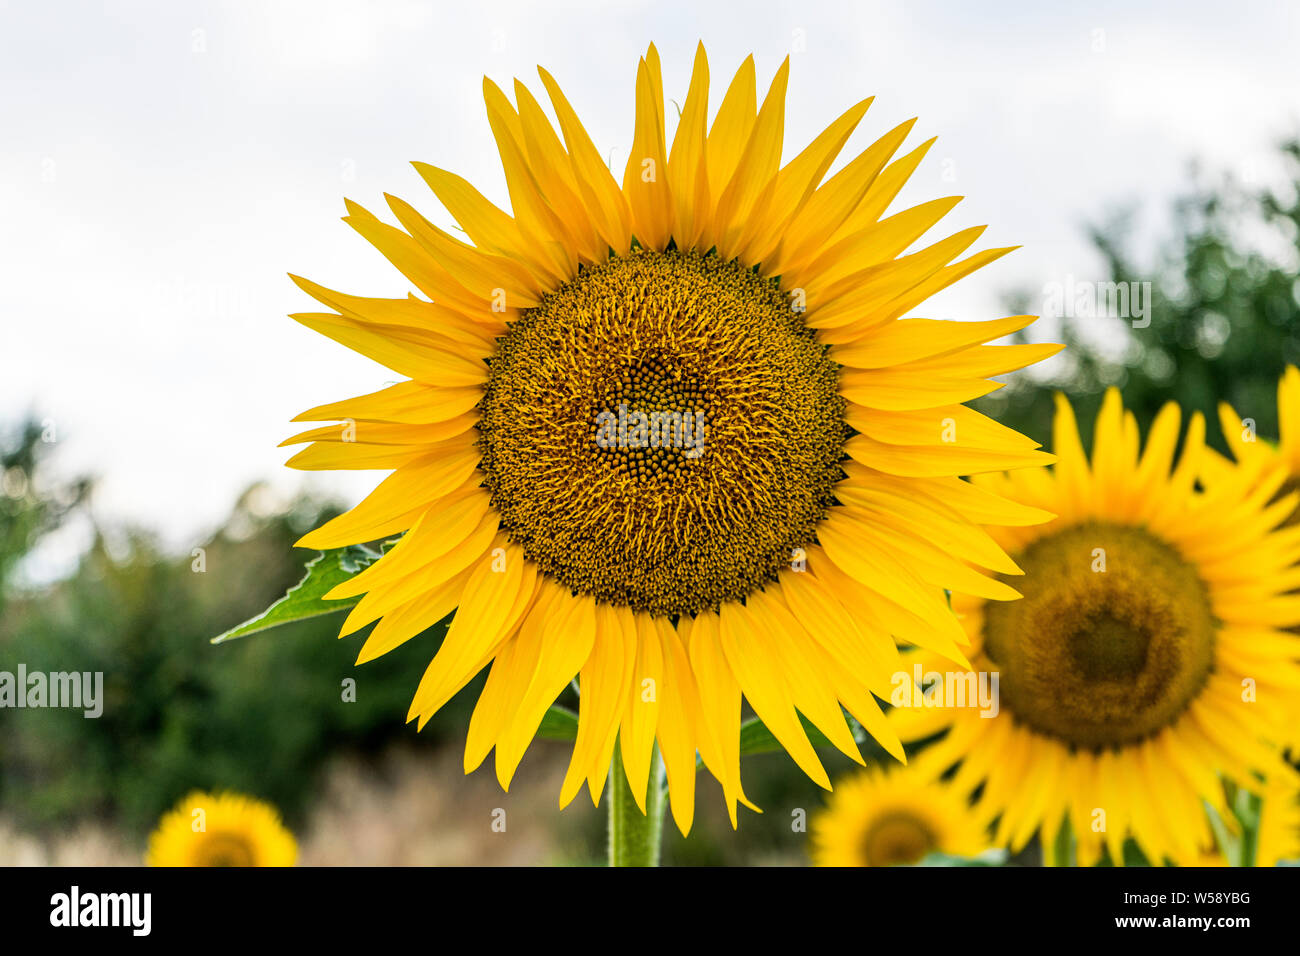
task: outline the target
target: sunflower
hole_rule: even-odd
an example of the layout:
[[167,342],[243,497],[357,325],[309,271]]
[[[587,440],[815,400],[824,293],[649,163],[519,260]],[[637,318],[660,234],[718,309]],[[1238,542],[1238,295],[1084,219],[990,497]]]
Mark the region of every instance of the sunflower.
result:
[[187,796],[162,818],[150,839],[147,857],[147,865],[193,867],[252,866],[265,867],[293,866],[297,855],[297,847],[294,837],[283,825],[277,811],[270,805],[244,795],[229,793],[214,794],[195,790]]
[[1035,528],[990,530],[1023,569],[1021,601],[996,605],[954,593],[953,606],[972,641],[974,671],[998,675],[999,707],[995,710],[948,706],[898,709],[896,722],[908,740],[947,731],[916,760],[939,773],[960,762],[954,782],[968,792],[982,786],[979,804],[998,819],[996,840],[1018,850],[1036,833],[1050,841],[1067,820],[1078,840],[1081,860],[1096,862],[1104,849],[1118,862],[1127,836],[1153,861],[1194,862],[1211,839],[1202,800],[1227,816],[1220,776],[1249,787],[1257,770],[1267,778],[1286,769],[1273,743],[1286,723],[1289,701],[1300,685],[1300,643],[1278,629],[1300,622],[1300,597],[1285,595],[1300,546],[1300,528],[1275,530],[1295,505],[1296,494],[1271,502],[1283,480],[1280,473],[1264,480],[1252,469],[1225,470],[1202,490],[1195,484],[1204,454],[1204,418],[1193,416],[1175,465],[1181,413],[1171,402],[1157,415],[1142,455],[1136,422],[1111,388],[1098,415],[1091,464],[1081,447],[1071,406],[1059,395],[1054,430],[1055,467],[975,478],[976,486],[1057,513],[1056,520]]
[[[1276,444],[1261,440],[1252,419],[1243,419],[1227,402],[1219,405],[1220,424],[1235,461],[1266,475],[1280,470],[1284,477],[1278,496],[1300,488],[1300,371],[1293,366],[1288,366],[1279,382],[1277,390],[1277,416],[1279,427],[1279,438]],[[1300,759],[1300,689],[1293,697],[1295,713],[1285,740],[1293,759]],[[1207,456],[1206,471],[1211,479],[1233,468],[1234,464],[1215,454]],[[1300,522],[1300,512],[1292,511],[1284,523],[1289,526]],[[1300,590],[1300,573],[1291,582],[1291,590]]]
[[[1238,462],[1269,470],[1277,469],[1283,471],[1286,477],[1282,490],[1288,492],[1300,486],[1300,370],[1288,365],[1279,381],[1277,392],[1277,416],[1279,427],[1279,440],[1274,444],[1260,439],[1253,419],[1242,419],[1229,403],[1221,403],[1218,408],[1221,427],[1233,458]],[[1206,470],[1213,477],[1232,468],[1233,464],[1214,453],[1207,457]],[[1287,520],[1293,523],[1296,519],[1294,512]]]
[[299,469],[392,469],[371,496],[298,542],[320,550],[403,535],[384,557],[327,596],[360,599],[343,625],[341,637],[376,621],[357,663],[388,652],[456,612],[407,714],[419,727],[485,667],[491,668],[469,727],[464,769],[472,772],[494,749],[497,778],[506,789],[545,712],[578,674],[580,717],[561,807],[586,783],[597,804],[616,749],[642,812],[656,743],[666,768],[673,816],[684,833],[693,819],[696,751],[721,784],[735,826],[742,695],[802,769],[825,788],[830,784],[795,711],[861,763],[842,705],[895,756],[904,756],[877,703],[897,665],[896,638],[955,653],[961,636],[942,588],[1009,600],[1017,592],[966,563],[1007,574],[1016,570],[979,523],[1029,523],[1045,516],[982,491],[955,476],[1048,462],[1035,443],[961,405],[1000,386],[989,379],[1055,353],[1057,345],[983,345],[1030,324],[1029,315],[979,323],[904,318],[927,297],[1010,250],[1001,247],[960,258],[983,231],[977,227],[907,252],[958,200],[952,197],[884,215],[931,143],[894,158],[913,123],[899,125],[827,178],[827,172],[872,101],[856,103],[786,165],[781,164],[788,59],[759,104],[752,56],[740,67],[709,124],[709,68],[702,48],[669,146],[659,56],[652,46],[638,64],[633,148],[620,187],[550,73],[539,69],[559,130],[527,87],[516,81],[513,101],[485,79],[486,111],[504,168],[512,213],[494,206],[463,178],[423,163],[415,167],[465,236],[448,234],[400,199],[387,198],[400,229],[349,201],[347,218],[415,287],[403,298],[357,298],[294,277],[301,288],[334,311],[293,318],[410,378],[376,392],[311,409],[296,420],[332,422],[286,441],[312,443],[287,463]]
[[811,856],[816,866],[844,867],[906,865],[917,863],[932,852],[957,857],[974,857],[990,847],[986,828],[971,810],[967,797],[946,784],[928,779],[905,767],[886,770],[867,768],[837,782],[826,809],[811,822]]
[[1278,775],[1264,785],[1259,823],[1256,839],[1255,866],[1275,866],[1284,862],[1295,864],[1300,863],[1300,783],[1293,774]]

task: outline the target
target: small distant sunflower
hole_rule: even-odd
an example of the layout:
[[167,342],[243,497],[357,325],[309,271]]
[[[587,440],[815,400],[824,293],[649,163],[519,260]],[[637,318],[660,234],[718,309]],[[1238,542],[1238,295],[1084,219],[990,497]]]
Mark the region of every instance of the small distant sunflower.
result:
[[147,861],[150,866],[193,867],[272,867],[293,866],[298,855],[295,838],[283,825],[277,811],[269,805],[248,796],[230,793],[215,794],[196,791],[191,793],[164,816],[150,838]]
[[973,812],[966,796],[946,784],[927,779],[904,767],[887,770],[867,769],[837,781],[826,810],[814,818],[811,825],[811,854],[814,865],[832,867],[872,867],[916,864],[932,852],[957,857],[975,857],[990,847],[987,831]]
[[983,231],[977,227],[907,252],[958,200],[950,197],[885,215],[931,142],[893,159],[913,124],[902,123],[827,179],[828,171],[872,101],[855,104],[787,164],[781,166],[788,60],[760,104],[752,56],[743,63],[709,124],[709,67],[702,47],[669,145],[659,56],[652,46],[638,64],[633,148],[620,186],[550,74],[539,69],[559,130],[524,84],[514,83],[515,102],[485,79],[486,109],[505,172],[512,213],[494,206],[460,176],[420,163],[415,167],[465,235],[446,233],[400,199],[387,197],[400,229],[349,202],[347,220],[417,289],[403,298],[360,298],[294,279],[333,312],[296,315],[297,320],[410,378],[386,389],[308,410],[298,420],[333,422],[286,441],[313,443],[287,463],[299,469],[393,469],[358,507],[302,538],[300,546],[325,549],[405,534],[382,559],[327,596],[362,598],[341,629],[347,635],[377,620],[357,662],[384,654],[456,611],[447,635],[419,685],[407,718],[423,724],[482,669],[492,667],[469,729],[464,768],[474,770],[494,748],[498,780],[507,787],[546,710],[578,674],[581,699],[577,738],[560,805],[567,805],[585,781],[598,802],[616,745],[641,809],[656,740],[666,766],[673,814],[684,833],[692,823],[696,751],[721,783],[735,825],[742,694],[803,770],[825,787],[830,783],[795,714],[800,711],[842,750],[861,761],[841,704],[896,757],[903,753],[871,693],[887,695],[899,638],[955,653],[962,633],[947,608],[943,587],[1009,600],[1017,592],[965,563],[1009,574],[1017,570],[977,524],[1034,522],[1045,516],[977,489],[956,476],[1048,462],[1035,443],[962,405],[998,387],[990,378],[1053,354],[1059,345],[984,345],[1030,324],[1029,315],[976,324],[903,317],[934,293],[1010,250],[1002,247],[960,258]]
[[1279,630],[1300,622],[1300,597],[1286,594],[1300,547],[1300,527],[1276,531],[1296,503],[1295,494],[1273,500],[1283,479],[1279,473],[1261,484],[1246,470],[1225,470],[1202,491],[1196,485],[1204,450],[1204,419],[1192,417],[1180,457],[1174,462],[1181,415],[1172,402],[1158,414],[1141,456],[1137,425],[1113,388],[1106,394],[1097,422],[1091,464],[1081,446],[1070,404],[1059,395],[1053,439],[1057,466],[975,478],[980,487],[1058,514],[1057,520],[1031,529],[991,529],[994,537],[1024,569],[1021,601],[994,605],[955,594],[952,603],[975,647],[974,669],[1000,675],[1000,710],[993,718],[972,707],[903,708],[894,713],[905,739],[946,731],[918,760],[938,772],[960,763],[954,782],[968,792],[982,785],[980,805],[999,818],[995,839],[1017,850],[1036,833],[1050,839],[1068,816],[1084,862],[1095,862],[1105,846],[1117,862],[1126,836],[1135,839],[1149,860],[1190,864],[1211,841],[1202,800],[1226,814],[1219,774],[1243,787],[1285,769],[1276,745],[1300,676],[1300,642]]

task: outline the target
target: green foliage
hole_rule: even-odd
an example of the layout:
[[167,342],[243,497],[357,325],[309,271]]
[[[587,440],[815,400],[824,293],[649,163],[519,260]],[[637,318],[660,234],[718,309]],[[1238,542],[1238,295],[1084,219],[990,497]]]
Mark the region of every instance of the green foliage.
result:
[[[740,754],[745,755],[785,752],[784,747],[758,717],[753,717],[744,722],[740,729]],[[836,747],[819,729],[803,716],[798,715],[804,730],[812,746],[818,749]],[[848,723],[855,740],[860,745],[869,744],[874,746],[875,742],[856,720],[846,713],[845,718]]]
[[[441,741],[440,727],[465,727],[467,691],[419,735],[403,722],[419,678],[438,645],[437,634],[424,634],[359,669],[354,664],[361,635],[338,641],[338,616],[320,616],[287,624],[273,636],[212,647],[210,636],[263,609],[301,578],[304,552],[293,552],[292,541],[334,512],[313,501],[298,501],[288,514],[265,516],[252,511],[247,494],[223,530],[203,545],[203,560],[166,556],[146,534],[130,533],[119,543],[98,539],[73,576],[40,593],[15,599],[0,622],[0,669],[104,672],[104,711],[97,720],[68,709],[0,709],[0,804],[24,826],[55,828],[92,815],[113,819],[140,836],[162,812],[191,788],[235,789],[269,799],[297,822],[315,794],[324,762],[349,748],[371,754],[398,738],[425,743]],[[345,700],[345,681],[355,680],[355,701]]]
[[577,736],[578,716],[574,711],[559,705],[553,705],[545,714],[537,732],[537,736],[542,739],[558,741],[575,741]]
[[[1064,318],[1060,340],[1067,344],[1060,374],[1044,383],[1027,374],[977,403],[983,412],[1044,442],[1050,434],[1053,389],[1063,389],[1073,400],[1086,443],[1090,440],[1092,424],[1105,387],[1118,384],[1143,431],[1166,401],[1176,400],[1188,414],[1198,410],[1206,416],[1208,441],[1221,451],[1226,450],[1216,413],[1219,401],[1229,402],[1242,417],[1253,419],[1262,436],[1277,436],[1276,385],[1286,364],[1300,364],[1300,164],[1300,140],[1284,144],[1279,152],[1292,185],[1282,193],[1246,187],[1228,178],[1214,184],[1195,179],[1188,193],[1174,204],[1172,233],[1153,262],[1145,262],[1131,251],[1131,215],[1120,215],[1089,233],[1106,266],[1103,281],[1152,282],[1150,326],[1138,329],[1122,318]],[[1042,308],[1042,297],[1033,289],[1011,297],[1012,312],[1036,312]],[[1098,339],[1110,340],[1117,348],[1102,348]]]
[[89,478],[79,478],[50,487],[44,483],[41,468],[46,451],[52,447],[46,427],[33,418],[27,418],[9,435],[0,434],[0,613],[4,610],[6,590],[5,585],[17,563],[33,549],[43,537],[62,524],[65,518],[82,506],[92,488]]
[[318,554],[306,564],[304,577],[281,598],[260,614],[212,639],[212,643],[217,644],[295,622],[333,613],[353,606],[359,602],[359,597],[326,601],[324,597],[331,589],[348,580],[382,556],[382,551],[363,545],[354,545]]

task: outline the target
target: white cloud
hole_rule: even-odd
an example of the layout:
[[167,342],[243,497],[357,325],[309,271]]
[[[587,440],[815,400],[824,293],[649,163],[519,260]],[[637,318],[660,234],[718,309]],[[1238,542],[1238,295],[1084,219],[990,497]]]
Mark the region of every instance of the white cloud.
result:
[[[697,38],[708,45],[717,103],[732,70],[753,50],[764,85],[801,31],[807,50],[794,55],[786,149],[793,153],[846,106],[866,95],[878,96],[855,141],[861,146],[905,118],[921,116],[912,141],[941,136],[904,198],[963,193],[952,227],[989,222],[988,244],[1025,244],[1025,249],[935,300],[926,314],[978,317],[997,311],[1002,289],[1097,268],[1078,226],[1120,200],[1141,199],[1156,208],[1178,187],[1188,157],[1267,172],[1272,141],[1296,128],[1295,11],[1280,5],[1159,4],[1142,12],[1106,3],[1086,12],[1013,2],[994,15],[971,4],[693,3],[430,4],[394,2],[171,5],[113,2],[70,19],[53,4],[0,9],[0,415],[10,419],[32,405],[60,422],[59,467],[102,475],[101,511],[158,526],[178,548],[220,520],[242,484],[269,475],[286,488],[297,478],[281,468],[290,417],[308,405],[377,387],[392,374],[296,325],[284,315],[313,306],[284,276],[290,270],[351,292],[402,294],[401,278],[339,220],[345,195],[381,212],[385,190],[403,196],[432,216],[438,207],[407,163],[416,158],[457,171],[504,204],[505,191],[480,98],[484,73],[506,86],[514,74],[536,89],[536,62],[555,72],[602,149],[626,156],[636,59],[652,39],[662,52],[668,96],[683,98]],[[356,499],[370,477],[321,476],[322,485]],[[1105,30],[1104,52],[1093,50],[1096,29]]]

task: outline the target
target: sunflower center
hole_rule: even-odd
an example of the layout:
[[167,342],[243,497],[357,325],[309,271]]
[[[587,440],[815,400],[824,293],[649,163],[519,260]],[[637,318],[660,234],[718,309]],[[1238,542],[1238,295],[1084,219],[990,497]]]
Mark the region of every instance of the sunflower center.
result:
[[937,838],[931,827],[923,819],[904,811],[895,811],[883,815],[873,822],[867,830],[862,840],[861,849],[865,866],[874,867],[914,864],[920,861],[937,847]]
[[814,528],[830,506],[846,431],[835,366],[775,282],[715,255],[640,250],[584,271],[513,323],[499,341],[480,409],[482,468],[503,528],[542,569],[573,590],[654,614],[690,614],[743,598],[790,564],[799,549],[814,541]]
[[255,865],[255,858],[252,847],[247,839],[240,835],[216,832],[208,834],[200,841],[196,851],[196,865],[203,867],[246,867]]
[[985,652],[1000,672],[1001,701],[1014,717],[1035,730],[1078,747],[1097,749],[1136,743],[1175,721],[1202,689],[1212,665],[1216,624],[1206,589],[1193,567],[1172,548],[1142,528],[1086,522],[1036,540],[1016,558],[1026,575],[1007,579],[1023,593],[1023,600],[987,604],[984,627]]

